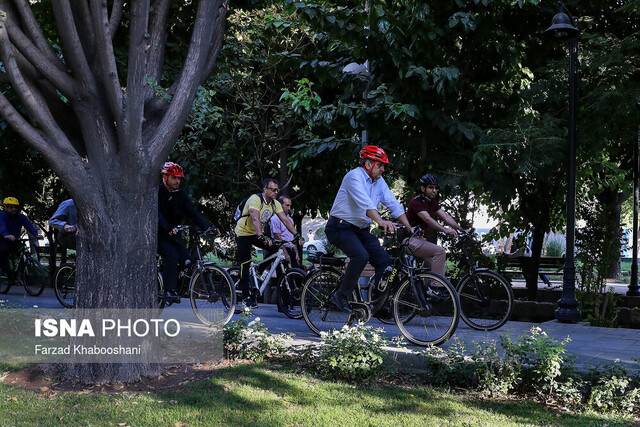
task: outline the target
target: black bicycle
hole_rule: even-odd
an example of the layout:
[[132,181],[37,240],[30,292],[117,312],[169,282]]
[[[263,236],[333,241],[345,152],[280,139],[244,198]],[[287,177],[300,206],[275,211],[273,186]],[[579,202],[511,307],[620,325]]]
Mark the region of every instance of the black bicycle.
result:
[[[19,240],[23,243],[19,248],[10,258],[10,268],[15,274],[16,283],[21,283],[24,287],[27,293],[32,296],[39,296],[45,288],[46,282],[45,270],[39,261],[32,256],[27,243],[30,239],[23,238]],[[0,279],[0,294],[5,294],[10,290],[13,284],[9,279],[7,272],[2,272]]]
[[[269,256],[259,263],[251,262],[249,268],[250,291],[253,297],[257,299],[258,296],[263,295],[273,278],[276,278],[276,299],[279,310],[283,312],[287,317],[294,319],[299,319],[303,317],[300,305],[300,300],[302,288],[302,284],[306,275],[303,269],[295,268],[287,268],[285,265],[286,258],[284,245],[288,241],[275,240],[271,242],[277,250],[277,252]],[[237,287],[240,277],[241,268],[238,266],[230,267],[228,271],[236,285],[236,290],[237,298],[244,297],[241,290]],[[261,275],[257,272],[263,270]]]
[[[75,263],[64,263],[57,269],[54,281],[54,288],[55,296],[63,307],[68,308],[72,308],[74,304],[76,292],[76,268]],[[158,288],[159,296],[163,288],[162,281],[162,276],[158,270]],[[158,297],[158,305],[161,305],[160,297]]]
[[[414,344],[424,346],[442,344],[452,336],[458,325],[460,313],[460,304],[455,289],[447,279],[429,270],[415,267],[408,246],[408,239],[404,239],[400,246],[400,256],[394,260],[392,267],[387,270],[374,289],[371,285],[367,295],[367,302],[363,299],[361,290],[354,291],[350,301],[354,314],[343,313],[330,301],[330,297],[339,287],[343,277],[346,258],[320,255],[317,260],[321,267],[308,275],[303,286],[301,304],[304,320],[316,334],[329,333],[351,324],[355,320],[366,323],[373,315],[383,319],[393,317],[395,323],[404,337]],[[421,230],[415,229],[414,236]]]
[[460,258],[450,280],[455,283],[461,306],[461,318],[466,324],[475,329],[486,331],[494,330],[504,325],[511,317],[514,307],[514,297],[512,288],[508,280],[498,273],[485,268],[477,268],[474,262],[471,251],[480,247],[479,243],[474,239],[475,233],[461,231],[456,245],[460,248]]
[[[217,230],[212,227],[204,231],[193,231],[190,226],[181,225],[177,227],[180,233],[190,230],[188,249],[191,256],[190,262],[181,269],[178,275],[178,287],[177,292],[180,297],[189,297],[194,314],[204,325],[224,325],[230,320],[234,313],[236,302],[236,297],[232,279],[224,268],[212,262],[204,261],[201,253],[200,242],[206,235],[217,234]],[[160,274],[159,285],[158,304],[160,308],[181,302],[168,298],[164,295],[163,282]]]

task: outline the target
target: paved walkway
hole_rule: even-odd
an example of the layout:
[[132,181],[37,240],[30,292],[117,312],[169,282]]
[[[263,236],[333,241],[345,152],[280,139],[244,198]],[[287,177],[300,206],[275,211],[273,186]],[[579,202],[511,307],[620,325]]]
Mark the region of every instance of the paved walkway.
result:
[[[634,360],[640,357],[640,329],[628,329],[593,327],[583,323],[573,324],[560,323],[554,320],[542,323],[518,322],[510,322],[496,331],[482,332],[471,329],[461,321],[455,335],[466,344],[467,349],[472,350],[474,343],[486,343],[496,340],[501,336],[508,336],[515,341],[517,337],[527,333],[534,326],[539,327],[553,339],[560,341],[568,337],[572,340],[566,345],[567,352],[576,355],[578,366],[583,368],[596,364],[603,364],[617,360],[631,368],[639,369]],[[288,332],[295,334],[295,343],[316,343],[321,340],[307,326],[304,320],[292,320],[279,313],[274,305],[262,304],[252,313],[274,334]],[[41,297],[29,297],[22,288],[12,288],[8,294],[0,295],[0,301],[6,304],[28,308],[36,306],[40,308],[61,308],[51,289],[47,288]],[[395,349],[394,351],[404,367],[413,367],[419,369],[421,365],[421,358],[409,354],[410,352]],[[369,324],[375,327],[382,327],[389,338],[401,335],[394,325],[385,325],[373,318]],[[190,310],[188,301],[184,300],[176,309]],[[447,349],[454,342],[450,340],[441,347]],[[420,347],[407,345],[407,349],[420,350]]]

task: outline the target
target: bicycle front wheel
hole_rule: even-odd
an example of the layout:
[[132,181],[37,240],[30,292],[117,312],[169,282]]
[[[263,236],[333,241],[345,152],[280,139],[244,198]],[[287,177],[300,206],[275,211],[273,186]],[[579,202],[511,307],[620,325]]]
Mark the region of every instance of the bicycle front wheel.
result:
[[236,301],[236,296],[233,283],[231,278],[225,269],[215,264],[206,264],[202,266],[201,273],[197,268],[191,279],[190,286],[190,299],[193,311],[198,319],[205,325],[217,325],[221,326],[225,324],[230,320],[234,313]]
[[286,271],[284,276],[279,280],[277,290],[277,302],[278,306],[287,317],[294,319],[299,319],[303,317],[300,300],[301,298],[303,283],[306,275],[303,270],[296,268],[289,268]]
[[39,261],[28,256],[25,260],[23,275],[22,277],[25,289],[30,296],[39,296],[44,290],[46,283],[46,278],[44,269]]
[[463,321],[471,327],[478,330],[489,331],[494,330],[504,325],[510,317],[514,308],[514,300],[513,291],[508,281],[498,274],[491,271],[478,271],[473,274],[468,274],[459,282],[457,289],[461,306],[461,316]]
[[303,286],[301,297],[301,308],[304,319],[307,324],[312,331],[319,335],[324,332],[329,333],[342,328],[342,327],[351,323],[352,317],[347,313],[341,311],[330,301],[330,297],[338,288],[341,281],[342,275],[339,271],[329,268],[323,268],[308,275]]
[[75,298],[76,291],[75,282],[75,266],[65,264],[58,268],[54,282],[54,289],[56,297],[62,306],[66,308],[72,308]]
[[396,324],[403,336],[412,343],[422,346],[433,345],[440,345],[450,338],[456,330],[459,321],[460,311],[460,305],[456,291],[449,281],[443,277],[425,270],[413,272],[413,282],[409,276],[401,283],[393,298],[394,309],[393,313]]

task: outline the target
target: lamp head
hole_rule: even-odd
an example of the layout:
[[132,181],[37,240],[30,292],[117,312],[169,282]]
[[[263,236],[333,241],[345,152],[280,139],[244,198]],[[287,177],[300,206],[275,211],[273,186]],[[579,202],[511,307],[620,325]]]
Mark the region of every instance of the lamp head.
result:
[[552,20],[552,25],[544,32],[559,39],[570,39],[577,36],[579,32],[575,25],[574,19],[565,12],[569,12],[562,1],[558,1],[558,11]]

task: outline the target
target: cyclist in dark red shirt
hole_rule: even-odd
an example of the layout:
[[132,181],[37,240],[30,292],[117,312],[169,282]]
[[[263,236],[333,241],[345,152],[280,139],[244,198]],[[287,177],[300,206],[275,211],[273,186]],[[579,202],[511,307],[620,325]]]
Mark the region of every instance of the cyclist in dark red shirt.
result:
[[[453,237],[458,237],[457,230],[463,230],[449,214],[442,210],[437,200],[437,196],[439,189],[439,180],[437,176],[430,174],[426,174],[420,178],[421,193],[410,200],[407,212],[407,218],[411,226],[420,226],[425,232],[425,238],[417,237],[412,237],[409,242],[409,247],[418,258],[422,259],[433,272],[445,276],[446,250],[436,244],[436,232],[442,232]],[[438,219],[444,222],[449,227],[439,224]]]

